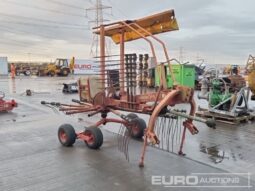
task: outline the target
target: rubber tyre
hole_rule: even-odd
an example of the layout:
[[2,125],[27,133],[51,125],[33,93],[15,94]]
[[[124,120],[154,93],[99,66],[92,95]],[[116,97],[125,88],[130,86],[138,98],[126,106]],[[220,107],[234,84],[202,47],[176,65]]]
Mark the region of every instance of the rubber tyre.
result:
[[144,135],[144,130],[145,130],[147,126],[145,121],[141,118],[137,117],[137,118],[132,119],[132,126],[131,133],[131,137],[137,139],[141,139]]
[[75,143],[76,139],[76,134],[74,129],[72,125],[68,124],[64,124],[60,126],[58,130],[58,137],[59,141],[63,146],[68,147],[72,146]]
[[63,69],[61,73],[61,75],[65,77],[68,76],[69,73],[67,69]]
[[55,72],[54,71],[50,71],[49,74],[49,76],[54,77],[55,76]]
[[133,119],[138,118],[138,115],[134,113],[130,113],[126,116],[132,120]]
[[101,129],[100,129],[96,127],[89,127],[91,128],[86,128],[85,133],[84,131],[85,135],[89,135],[93,137],[93,140],[90,142],[85,141],[85,144],[91,149],[95,149],[95,150],[100,148],[102,146],[103,142],[103,135]]

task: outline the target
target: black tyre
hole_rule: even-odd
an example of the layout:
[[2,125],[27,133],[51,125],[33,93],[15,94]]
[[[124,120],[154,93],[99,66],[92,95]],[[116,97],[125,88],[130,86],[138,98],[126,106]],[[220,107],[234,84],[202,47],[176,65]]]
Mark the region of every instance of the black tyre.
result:
[[75,143],[76,139],[76,134],[74,129],[72,125],[68,124],[64,124],[60,126],[58,130],[58,138],[60,142],[63,146],[69,147],[73,145]]
[[49,74],[49,76],[54,77],[55,76],[55,72],[54,71],[50,71]]
[[130,113],[126,116],[130,119],[132,119],[139,118],[137,117],[139,116],[134,113]]
[[142,138],[144,134],[144,130],[145,130],[147,126],[145,121],[141,118],[137,117],[137,118],[132,119],[131,126],[131,137],[135,138],[136,139],[140,139]]
[[66,77],[67,75],[68,77],[69,71],[67,69],[63,69],[61,72],[61,75]]
[[100,129],[96,127],[89,127],[91,128],[86,128],[85,132],[84,133],[85,135],[90,137],[90,140],[86,141],[85,142],[87,146],[91,149],[98,149],[102,146],[103,142],[103,135]]

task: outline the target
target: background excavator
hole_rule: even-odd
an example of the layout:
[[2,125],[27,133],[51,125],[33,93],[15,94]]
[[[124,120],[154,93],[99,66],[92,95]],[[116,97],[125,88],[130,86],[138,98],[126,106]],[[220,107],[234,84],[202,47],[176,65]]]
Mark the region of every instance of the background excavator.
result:
[[42,65],[39,69],[38,75],[41,76],[56,76],[54,75],[63,76],[68,76],[71,72],[73,69],[74,57],[70,60],[70,64],[69,64],[67,59],[64,59],[60,58],[56,59],[54,63],[51,63],[46,65]]

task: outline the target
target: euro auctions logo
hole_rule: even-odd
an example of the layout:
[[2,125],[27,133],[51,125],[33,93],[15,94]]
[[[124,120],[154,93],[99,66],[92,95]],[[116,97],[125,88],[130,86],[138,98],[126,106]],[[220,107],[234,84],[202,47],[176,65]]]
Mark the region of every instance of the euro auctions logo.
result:
[[199,180],[197,176],[152,176],[152,185],[162,185],[166,187],[175,186],[179,185],[180,186],[191,186],[198,185],[199,181]]
[[181,188],[188,187],[186,188],[196,187],[215,188],[219,187],[228,188],[226,187],[232,188],[236,187],[239,188],[243,187],[244,188],[248,188],[252,187],[250,184],[250,173],[191,173],[190,175],[186,175],[184,176],[180,175],[176,176],[165,176],[155,175],[151,177],[151,181],[152,185],[154,185],[166,187],[183,187]]
[[92,65],[90,64],[75,64],[74,67],[75,69],[84,70],[88,70],[92,69]]

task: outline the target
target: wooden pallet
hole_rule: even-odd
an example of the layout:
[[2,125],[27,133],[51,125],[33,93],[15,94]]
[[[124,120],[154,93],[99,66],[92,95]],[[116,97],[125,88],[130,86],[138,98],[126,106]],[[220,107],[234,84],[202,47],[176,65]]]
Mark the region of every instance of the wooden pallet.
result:
[[211,112],[207,111],[209,110],[203,109],[196,112],[196,116],[208,119],[213,119],[218,122],[229,124],[233,124],[236,125],[241,123],[245,123],[251,120],[253,120],[255,119],[255,115],[249,114],[251,115],[246,115],[234,117],[227,115],[220,114]]

